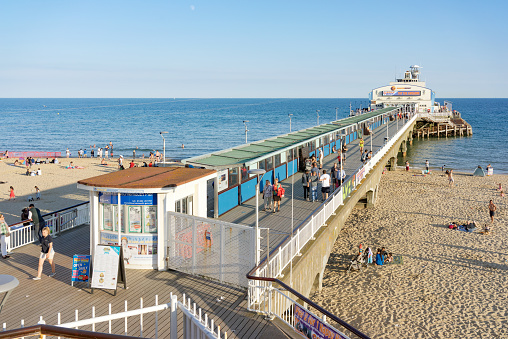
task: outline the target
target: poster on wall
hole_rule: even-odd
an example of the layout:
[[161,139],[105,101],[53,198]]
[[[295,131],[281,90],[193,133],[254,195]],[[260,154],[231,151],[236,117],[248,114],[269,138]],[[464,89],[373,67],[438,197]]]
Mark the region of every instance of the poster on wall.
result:
[[295,303],[294,305],[295,311],[295,329],[306,337],[316,339],[349,339],[349,337],[344,334],[312,314],[302,307]]
[[144,206],[144,232],[147,233],[157,233],[157,206]]
[[134,233],[141,233],[142,230],[141,225],[141,220],[142,222],[141,215],[141,207],[139,206],[129,206],[129,232]]
[[107,230],[112,231],[113,229],[113,210],[111,205],[104,205],[103,212],[103,225],[104,230]]
[[[110,205],[113,207],[113,211],[115,219],[115,226],[114,231],[118,231],[118,226],[119,222],[118,215],[118,206],[116,205]],[[122,229],[120,230],[123,232],[125,232],[125,215],[124,210],[125,209],[121,208],[121,213],[120,213]]]
[[[121,244],[123,251],[124,262],[126,267],[133,266],[141,266],[152,267],[155,262],[156,264],[157,256],[157,234],[140,234],[138,235],[121,235]],[[118,234],[113,232],[107,232],[103,231],[101,234],[101,244],[110,245],[118,245]]]
[[225,170],[218,171],[218,190],[219,192],[223,190],[228,188],[228,171],[227,169]]

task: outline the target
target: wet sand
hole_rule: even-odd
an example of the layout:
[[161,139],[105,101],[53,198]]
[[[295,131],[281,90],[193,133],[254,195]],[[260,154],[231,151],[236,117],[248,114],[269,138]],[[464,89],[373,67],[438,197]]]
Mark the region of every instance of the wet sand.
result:
[[[496,189],[499,182],[508,188],[508,176],[502,175],[481,178],[455,173],[455,186],[449,189],[447,177],[439,170],[427,176],[421,176],[421,171],[397,171],[384,174],[380,183],[380,192],[376,207],[366,210],[356,210],[350,217],[334,246],[324,276],[322,292],[311,295],[312,299],[373,338],[508,338],[508,332],[508,198],[502,198]],[[375,250],[383,246],[395,255],[402,255],[403,264],[383,266],[372,265],[359,272],[346,272],[351,257],[357,250],[360,243]],[[482,226],[472,233],[448,229],[448,224],[453,221],[464,223],[468,217]],[[488,203],[491,198],[498,207],[490,235],[481,235],[483,225],[490,222]]]

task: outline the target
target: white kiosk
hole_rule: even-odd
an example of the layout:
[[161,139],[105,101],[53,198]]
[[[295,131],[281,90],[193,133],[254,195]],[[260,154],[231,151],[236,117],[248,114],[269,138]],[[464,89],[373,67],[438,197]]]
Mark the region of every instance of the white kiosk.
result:
[[217,178],[216,170],[178,167],[135,167],[78,181],[78,188],[89,191],[90,203],[90,253],[93,257],[96,244],[122,245],[126,268],[154,269],[165,270],[165,251],[167,232],[167,211],[184,213],[207,218],[207,180]]

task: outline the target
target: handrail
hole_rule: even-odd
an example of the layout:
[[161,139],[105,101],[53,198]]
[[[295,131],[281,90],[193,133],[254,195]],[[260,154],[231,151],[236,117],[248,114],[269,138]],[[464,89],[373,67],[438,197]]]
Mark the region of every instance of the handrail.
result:
[[31,219],[27,219],[10,225],[8,225],[9,228],[15,226],[19,225],[20,224],[25,224],[23,223],[34,221]]
[[87,201],[80,203],[72,206],[55,211],[42,215],[42,217],[48,216],[54,214],[70,209],[87,204],[89,204],[89,202]]
[[39,335],[63,336],[66,338],[74,338],[79,339],[83,338],[88,339],[133,339],[138,337],[123,335],[119,335],[88,331],[84,330],[65,328],[57,326],[42,324],[0,332],[0,339],[17,338],[25,336]]
[[338,323],[351,332],[363,339],[370,339],[370,337],[355,328],[351,325],[344,321],[312,301],[308,298],[298,292],[283,282],[278,279],[274,278],[263,277],[259,277],[251,275],[253,271],[257,269],[261,265],[258,265],[250,271],[247,275],[248,279],[265,281],[270,282],[274,282],[279,284],[296,296],[319,311],[331,319]]

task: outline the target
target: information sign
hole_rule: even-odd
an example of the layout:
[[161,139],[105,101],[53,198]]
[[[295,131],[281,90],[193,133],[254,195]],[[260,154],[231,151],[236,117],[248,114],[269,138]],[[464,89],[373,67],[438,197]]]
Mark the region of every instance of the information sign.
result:
[[89,287],[90,266],[91,256],[89,255],[74,255],[73,258],[72,272],[71,285],[75,282],[87,282]]
[[117,283],[123,283],[126,289],[125,268],[123,261],[123,254],[120,246],[100,245],[96,245],[95,254],[93,259],[92,290],[92,294],[94,288],[105,289],[111,289],[115,290],[115,294],[116,296]]

